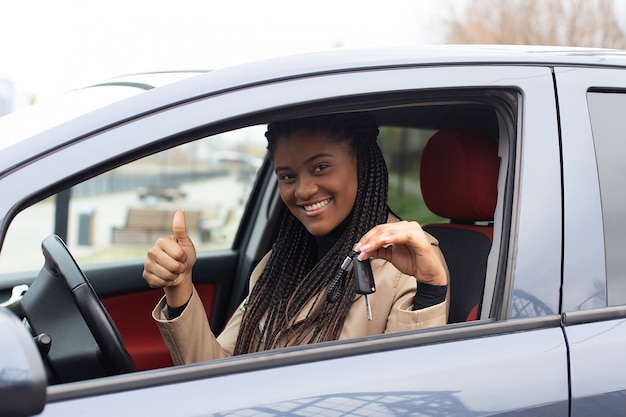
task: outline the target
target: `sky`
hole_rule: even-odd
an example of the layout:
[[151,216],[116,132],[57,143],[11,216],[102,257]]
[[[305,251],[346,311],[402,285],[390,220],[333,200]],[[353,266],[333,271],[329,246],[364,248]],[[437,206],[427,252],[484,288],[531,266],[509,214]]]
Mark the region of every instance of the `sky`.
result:
[[66,91],[119,75],[148,71],[191,69],[212,69],[271,57],[339,47],[357,47],[406,46],[443,42],[439,22],[460,0],[318,0],[311,2],[292,0],[88,0],[0,0],[0,78],[13,80],[18,108],[34,97],[38,102]]

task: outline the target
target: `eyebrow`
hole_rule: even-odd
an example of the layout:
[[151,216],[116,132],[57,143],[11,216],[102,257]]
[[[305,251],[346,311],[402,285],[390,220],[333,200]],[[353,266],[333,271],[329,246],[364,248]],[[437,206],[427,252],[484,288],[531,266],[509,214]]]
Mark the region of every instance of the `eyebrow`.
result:
[[[325,157],[334,157],[334,155],[329,153],[318,153],[308,158],[304,161],[304,165],[308,164],[313,161],[320,158]],[[287,170],[291,168],[287,166],[278,166],[276,167],[275,168],[275,172],[281,171],[282,170]]]

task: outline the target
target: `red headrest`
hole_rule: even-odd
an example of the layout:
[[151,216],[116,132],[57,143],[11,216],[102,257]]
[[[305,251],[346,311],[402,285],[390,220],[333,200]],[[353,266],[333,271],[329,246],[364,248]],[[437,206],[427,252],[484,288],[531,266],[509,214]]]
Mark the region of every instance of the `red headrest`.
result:
[[424,200],[429,209],[438,216],[461,222],[484,221],[493,221],[497,195],[497,183],[499,168],[498,148],[496,140],[481,130],[468,127],[443,128],[432,136],[426,145],[422,155],[420,174],[421,187]]

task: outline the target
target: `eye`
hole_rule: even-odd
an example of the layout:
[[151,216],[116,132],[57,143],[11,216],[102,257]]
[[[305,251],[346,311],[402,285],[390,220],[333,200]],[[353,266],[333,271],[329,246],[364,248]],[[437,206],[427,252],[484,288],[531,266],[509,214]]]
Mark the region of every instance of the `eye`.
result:
[[330,166],[327,164],[319,164],[314,167],[314,172],[320,172],[324,170]]
[[278,176],[278,180],[281,181],[289,181],[294,179],[295,177],[294,175],[290,174],[279,174]]

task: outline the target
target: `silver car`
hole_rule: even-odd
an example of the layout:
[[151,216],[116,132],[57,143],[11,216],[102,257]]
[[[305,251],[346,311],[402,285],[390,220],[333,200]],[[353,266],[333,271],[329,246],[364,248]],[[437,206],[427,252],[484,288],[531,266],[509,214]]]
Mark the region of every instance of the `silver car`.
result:
[[[624,180],[626,172],[626,52],[590,49],[438,46],[403,50],[337,50],[276,59],[213,71],[171,74],[155,82],[154,73],[125,77],[76,91],[57,103],[31,108],[0,118],[0,416],[136,415],[165,416],[335,415],[340,416],[619,416],[626,410],[626,237]],[[221,329],[246,294],[250,271],[272,245],[281,211],[275,175],[267,158],[263,133],[268,122],[291,117],[368,110],[381,125],[379,141],[390,171],[390,208],[403,219],[416,220],[439,240],[450,269],[450,322],[445,326],[257,353],[186,366],[174,366],[149,313],[163,292],[149,288],[141,276],[145,252],[159,236],[171,234],[171,216],[176,209],[186,210],[188,227],[199,252],[194,276],[213,329]]]

